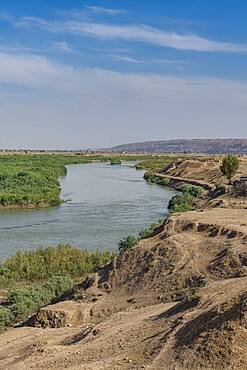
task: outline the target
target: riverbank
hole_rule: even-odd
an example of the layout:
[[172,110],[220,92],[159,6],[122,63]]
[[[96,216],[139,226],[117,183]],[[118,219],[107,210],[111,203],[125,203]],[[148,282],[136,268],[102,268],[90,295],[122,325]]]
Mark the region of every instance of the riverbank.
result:
[[73,164],[85,164],[99,161],[100,162],[128,160],[128,161],[162,158],[168,163],[175,158],[167,156],[137,155],[130,154],[118,155],[101,154],[89,155],[73,155],[51,154],[17,154],[7,155],[6,153],[0,155],[0,209],[29,208],[44,208],[58,206],[62,204],[61,193],[61,189],[59,181],[59,177],[66,175],[66,165]]
[[105,250],[115,250],[117,242],[128,234],[138,235],[140,230],[166,216],[168,212],[167,208],[169,201],[176,193],[171,189],[147,184],[143,178],[144,171],[136,171],[132,162],[122,162],[122,165],[112,166],[107,162],[96,162],[86,164],[70,165],[66,166],[68,175],[61,177],[60,182],[62,190],[61,197],[64,201],[61,206],[35,209],[31,208],[25,209],[6,209],[0,212],[0,262],[11,256],[18,251],[24,251],[33,249],[39,246],[57,245],[66,243],[82,249],[86,248],[92,252],[96,249]]
[[[172,214],[149,238],[140,240],[138,244],[86,279],[72,289],[62,302],[42,308],[24,327],[10,330],[0,337],[0,365],[4,368],[11,365],[13,370],[22,366],[26,369],[74,369],[81,368],[85,370],[138,370],[144,368],[151,370],[163,370],[165,365],[166,369],[243,369],[247,367],[246,345],[247,341],[246,323],[247,283],[247,269],[246,258],[247,238],[246,199],[233,186],[224,187],[224,192],[208,191],[204,197],[198,199],[197,209],[189,212]],[[161,171],[171,176],[202,180],[217,185],[221,176],[215,163],[215,157],[205,162],[195,158],[189,163],[185,160],[177,162],[173,167]],[[237,177],[247,172],[247,157],[240,157],[241,163]],[[226,183],[222,177],[222,187]],[[64,316],[63,320],[55,319]]]

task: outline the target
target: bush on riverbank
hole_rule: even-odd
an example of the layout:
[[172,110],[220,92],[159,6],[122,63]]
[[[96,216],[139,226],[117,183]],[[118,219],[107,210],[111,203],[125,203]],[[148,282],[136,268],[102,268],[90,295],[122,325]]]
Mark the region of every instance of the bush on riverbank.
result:
[[163,224],[164,220],[160,219],[157,223],[153,223],[147,227],[143,229],[139,232],[139,239],[145,239],[151,237],[157,228],[158,228]]
[[170,182],[171,181],[167,178],[164,178],[156,175],[153,171],[149,171],[144,174],[144,179],[149,183],[154,183],[163,186],[169,186]]
[[121,165],[122,162],[121,161],[119,158],[115,158],[111,159],[111,160],[110,164],[113,165]]
[[155,231],[155,229],[156,229],[162,225],[164,221],[163,220],[159,220],[157,223],[153,223],[140,231],[137,238],[136,236],[130,235],[123,239],[118,243],[118,247],[119,255],[121,256],[128,250],[136,246],[138,242],[142,239],[145,239],[151,237]]
[[133,248],[138,243],[138,239],[135,237],[131,235],[130,235],[125,238],[119,241],[118,246],[119,255],[121,256],[129,249]]
[[86,250],[81,250],[68,245],[59,245],[61,246],[54,247],[40,248],[34,251],[29,251],[22,253],[17,251],[16,255],[10,258],[0,265],[0,287],[5,287],[17,282],[29,283],[32,282],[43,281],[50,278],[55,275],[68,275],[74,278],[82,276],[82,275],[96,270],[110,261],[114,254],[108,251],[101,252],[97,251],[91,253]]
[[6,302],[4,306],[0,306],[0,330],[20,320],[26,320],[30,314],[58,299],[78,281],[78,278],[82,279],[85,274],[93,272],[97,270],[112,260],[114,253],[108,251],[102,252],[97,251],[91,253],[85,250],[81,250],[67,245],[62,245],[55,247],[41,248],[35,251],[17,252],[16,255],[10,258],[0,265],[0,288],[4,288]]
[[168,208],[172,213],[178,213],[190,211],[193,209],[193,203],[196,197],[197,197],[202,193],[203,189],[202,187],[194,185],[184,184],[178,189],[183,193],[175,196],[169,201]]
[[4,329],[4,327],[11,325],[21,320],[26,320],[30,314],[35,312],[42,307],[47,305],[51,303],[54,299],[58,299],[73,286],[73,280],[66,276],[55,276],[43,284],[33,287],[16,289],[10,293],[7,299],[8,304],[4,307],[0,307],[0,329]]

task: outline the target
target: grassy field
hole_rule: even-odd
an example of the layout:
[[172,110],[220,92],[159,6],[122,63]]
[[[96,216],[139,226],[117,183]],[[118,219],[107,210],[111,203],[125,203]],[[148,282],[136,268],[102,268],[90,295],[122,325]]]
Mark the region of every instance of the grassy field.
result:
[[158,164],[167,163],[172,160],[168,156],[162,159],[159,157],[155,158],[150,155],[121,155],[117,156],[109,155],[95,155],[87,156],[65,155],[57,154],[55,155],[4,155],[0,156],[0,207],[8,208],[17,207],[42,207],[57,206],[61,204],[60,193],[61,193],[60,184],[58,180],[60,176],[66,175],[66,165],[71,164],[89,163],[93,161],[108,161],[135,160],[144,161],[141,168],[149,167],[151,160],[152,166]]

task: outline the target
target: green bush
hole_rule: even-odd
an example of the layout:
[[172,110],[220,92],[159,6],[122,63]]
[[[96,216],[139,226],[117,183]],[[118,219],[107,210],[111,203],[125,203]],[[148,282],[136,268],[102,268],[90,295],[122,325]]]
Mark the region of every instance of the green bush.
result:
[[0,331],[1,331],[12,322],[13,318],[13,316],[11,312],[8,308],[2,307],[0,307]]
[[120,165],[121,164],[121,160],[118,158],[115,158],[111,159],[111,160],[110,164],[113,165]]
[[28,282],[43,281],[48,279],[55,275],[68,275],[72,277],[77,277],[90,272],[95,271],[100,267],[111,261],[114,254],[108,251],[101,252],[97,251],[91,253],[86,250],[81,250],[68,245],[59,245],[61,246],[54,247],[40,248],[34,251],[27,251],[23,253],[19,252],[14,256],[5,261],[0,267],[0,287],[9,285],[16,281],[26,281]]
[[193,199],[193,197],[191,194],[187,193],[182,193],[184,194],[174,196],[169,202],[168,207],[168,208],[172,213],[176,213],[185,212],[192,210],[191,204]]
[[191,211],[193,207],[192,207],[194,199],[197,197],[203,192],[203,188],[199,186],[195,185],[183,184],[185,185],[180,186],[179,190],[183,193],[175,196],[169,201],[168,208],[172,213],[179,213],[184,212]]
[[195,185],[183,184],[185,185],[183,185],[178,189],[184,193],[187,193],[194,197],[195,197],[199,196],[203,191],[203,188],[201,186]]
[[153,183],[164,186],[169,186],[170,182],[170,179],[168,178],[162,177],[155,175],[155,173],[151,171],[149,171],[144,174],[144,179],[149,183]]
[[10,310],[12,317],[14,321],[26,319],[30,314],[36,311],[40,308],[52,302],[52,300],[60,298],[65,292],[72,288],[73,282],[69,277],[63,276],[53,277],[53,278],[44,284],[40,286],[29,288],[21,288],[16,290],[11,293],[8,299],[10,303],[8,309]]
[[169,186],[170,184],[170,179],[168,178],[164,178],[160,179],[160,180],[158,184],[164,186]]
[[138,244],[138,239],[131,235],[130,235],[125,238],[121,240],[120,241],[118,244],[118,248],[120,256],[121,256],[129,249],[133,247]]
[[162,225],[163,224],[163,220],[159,220],[159,222],[158,223],[154,223],[145,228],[139,232],[139,238],[142,239],[148,238],[154,233],[155,229],[156,229]]

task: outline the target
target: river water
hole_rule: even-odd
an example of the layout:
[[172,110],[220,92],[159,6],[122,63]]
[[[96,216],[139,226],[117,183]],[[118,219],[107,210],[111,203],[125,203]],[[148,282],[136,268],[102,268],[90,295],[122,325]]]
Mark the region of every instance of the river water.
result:
[[71,165],[67,167],[68,171],[67,176],[61,179],[62,191],[62,197],[66,202],[59,207],[46,209],[14,210],[8,210],[0,211],[0,261],[12,256],[18,250],[23,251],[43,246],[69,243],[74,246],[90,249],[115,249],[118,241],[130,234],[137,235],[141,229],[166,216],[169,199],[176,193],[172,190],[153,184],[147,184],[143,179],[143,171],[137,170],[131,164],[114,165],[98,163]]

